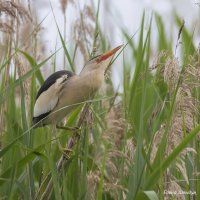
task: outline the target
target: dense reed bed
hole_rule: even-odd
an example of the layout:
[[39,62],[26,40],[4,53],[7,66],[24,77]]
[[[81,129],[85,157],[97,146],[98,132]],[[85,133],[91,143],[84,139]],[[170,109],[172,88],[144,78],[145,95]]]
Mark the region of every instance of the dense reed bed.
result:
[[[170,30],[165,30],[165,25],[161,17],[154,13],[149,21],[144,14],[141,20],[141,24],[137,32],[138,42],[134,40],[122,29],[123,41],[126,41],[122,51],[117,55],[116,59],[121,59],[120,65],[123,70],[123,90],[114,90],[110,69],[106,75],[105,84],[91,102],[84,102],[61,123],[67,126],[78,126],[81,130],[80,135],[64,130],[56,130],[49,126],[43,128],[33,129],[31,122],[36,93],[39,87],[44,81],[44,67],[56,72],[57,68],[55,61],[58,51],[62,51],[66,54],[63,60],[64,68],[76,71],[75,62],[81,56],[85,62],[96,54],[96,51],[103,52],[109,49],[111,45],[104,35],[99,24],[99,18],[100,0],[97,9],[88,4],[81,10],[79,16],[72,29],[74,45],[69,48],[66,42],[66,33],[61,33],[58,25],[57,29],[62,48],[49,55],[45,54],[40,33],[42,22],[35,21],[35,15],[29,3],[20,1],[0,1],[0,10],[2,14],[0,18],[1,41],[0,46],[0,185],[0,199],[99,199],[131,199],[141,200],[146,199],[152,200],[165,199],[197,199],[200,192],[200,148],[199,141],[200,119],[199,110],[200,88],[200,58],[198,46],[193,38],[194,32],[189,30],[184,26],[184,22],[175,14],[174,18],[177,34],[170,37]],[[77,2],[60,0],[62,10],[65,20],[68,4],[76,6]],[[158,36],[157,44],[152,44],[152,29],[157,32]],[[58,146],[58,141],[62,146]],[[194,30],[198,31],[199,27]]]

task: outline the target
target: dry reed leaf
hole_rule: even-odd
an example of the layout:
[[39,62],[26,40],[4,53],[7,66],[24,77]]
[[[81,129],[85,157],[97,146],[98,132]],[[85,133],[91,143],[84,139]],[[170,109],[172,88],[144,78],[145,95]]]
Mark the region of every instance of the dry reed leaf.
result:
[[[30,69],[29,63],[23,58],[16,55],[15,58],[15,65],[16,65],[19,77],[21,77],[29,71]],[[23,87],[25,95],[26,101],[26,108],[30,108],[30,88],[31,80],[30,78],[24,81],[23,82]]]
[[194,148],[188,147],[184,149],[181,153],[182,156],[186,156],[188,153],[192,153],[197,154],[196,150]]
[[153,57],[153,61],[151,66],[148,68],[152,71],[158,68],[160,68],[160,65],[161,67],[163,63],[161,63],[161,59],[164,58],[165,58],[169,55],[168,54],[166,51],[162,50],[162,51],[158,53],[158,54]]
[[61,8],[61,9],[63,13],[64,14],[65,14],[67,7],[69,3],[74,4],[75,4],[75,1],[73,0],[60,0]]
[[95,200],[97,187],[98,185],[98,183],[100,179],[100,174],[99,170],[94,170],[96,171],[92,171],[88,172],[87,179],[87,191],[86,198],[87,196],[86,200],[87,199]]
[[164,76],[164,80],[167,84],[170,89],[174,90],[177,82],[178,81],[179,73],[179,69],[178,60],[174,58],[172,59],[168,58],[165,64],[163,78]]
[[176,167],[183,177],[187,185],[188,183],[189,185],[189,181],[187,171],[185,164],[185,161],[184,160],[179,158],[177,162],[176,163]]
[[[88,50],[93,48],[93,43],[94,37],[93,39],[95,28],[95,16],[91,7],[87,5],[85,5],[83,9],[80,13],[80,18],[77,19],[74,24],[73,29],[73,35],[77,45],[84,59],[84,62],[88,61],[90,57]],[[98,43],[97,46],[94,48],[98,48]]]
[[[101,174],[99,170],[94,170],[96,171],[90,171],[87,176],[87,193],[86,195],[87,199],[95,200],[99,182],[100,180]],[[118,192],[121,191],[127,192],[127,189],[120,185],[119,184],[117,179],[112,181],[105,178],[103,184],[104,193],[105,192],[109,192],[110,195],[115,199],[117,199],[118,195]],[[124,197],[123,199],[125,199]]]
[[117,146],[119,146],[121,143],[124,137],[124,131],[127,124],[125,120],[122,116],[122,106],[119,104],[116,106],[111,107],[110,111],[107,113],[106,118],[106,123],[107,129],[104,135],[104,137],[110,138],[113,143]]
[[22,4],[16,3],[12,1],[7,1],[1,0],[0,3],[0,11],[10,16],[11,17],[16,18],[20,23],[20,20],[24,20],[23,19],[32,21],[32,19],[28,11],[27,10]]
[[8,24],[9,23],[0,22],[0,31],[11,34],[13,31],[14,33],[14,31],[13,27]]
[[165,131],[165,127],[164,125],[160,127],[160,128],[154,135],[152,143],[153,144],[151,152],[150,159],[150,160],[152,164],[154,160],[157,153],[158,147],[161,141]]

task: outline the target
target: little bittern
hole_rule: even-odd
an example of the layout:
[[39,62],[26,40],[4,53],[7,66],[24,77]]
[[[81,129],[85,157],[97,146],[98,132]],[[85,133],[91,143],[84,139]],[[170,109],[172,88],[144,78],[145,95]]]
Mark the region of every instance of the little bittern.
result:
[[119,46],[101,55],[97,56],[89,61],[82,70],[78,76],[72,72],[64,70],[56,72],[47,78],[46,80],[39,90],[37,94],[34,108],[33,121],[33,125],[38,127],[50,124],[55,124],[55,125],[59,122],[75,108],[82,102],[92,99],[97,91],[100,87],[104,79],[104,74],[114,55],[122,46]]

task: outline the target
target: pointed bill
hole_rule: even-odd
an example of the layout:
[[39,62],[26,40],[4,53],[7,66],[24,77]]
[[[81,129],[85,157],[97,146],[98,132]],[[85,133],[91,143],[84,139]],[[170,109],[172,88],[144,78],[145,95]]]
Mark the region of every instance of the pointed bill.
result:
[[97,58],[97,62],[99,63],[114,55],[123,45],[121,45],[111,50],[104,53]]

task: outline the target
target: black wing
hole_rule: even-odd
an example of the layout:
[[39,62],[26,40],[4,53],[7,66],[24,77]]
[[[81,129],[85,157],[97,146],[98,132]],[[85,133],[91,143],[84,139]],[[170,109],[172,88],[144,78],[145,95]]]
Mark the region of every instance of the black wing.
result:
[[[41,106],[40,103],[38,106],[38,103],[40,95],[43,95],[45,91],[46,91],[60,78],[65,75],[67,75],[67,79],[67,80],[74,75],[74,73],[69,71],[63,70],[62,71],[58,71],[54,73],[47,78],[44,83],[40,88],[37,94],[36,99],[37,102],[35,102],[34,111],[34,115],[32,121],[33,125],[41,121],[36,127],[46,125],[42,123],[42,119],[43,119],[48,116],[51,112],[51,108],[48,107],[48,105],[54,98],[53,99],[49,99],[49,102],[46,102],[46,104]],[[35,110],[39,110],[39,114],[35,115]],[[56,99],[55,103],[55,105],[57,101]],[[66,79],[64,80],[65,82],[66,80]]]
[[62,71],[58,71],[54,73],[48,77],[40,88],[36,96],[36,100],[37,100],[39,96],[40,96],[42,92],[46,91],[49,87],[55,83],[57,79],[61,77],[63,75],[67,75],[68,77],[69,78],[73,76],[74,74],[73,72],[65,70],[60,70]]

